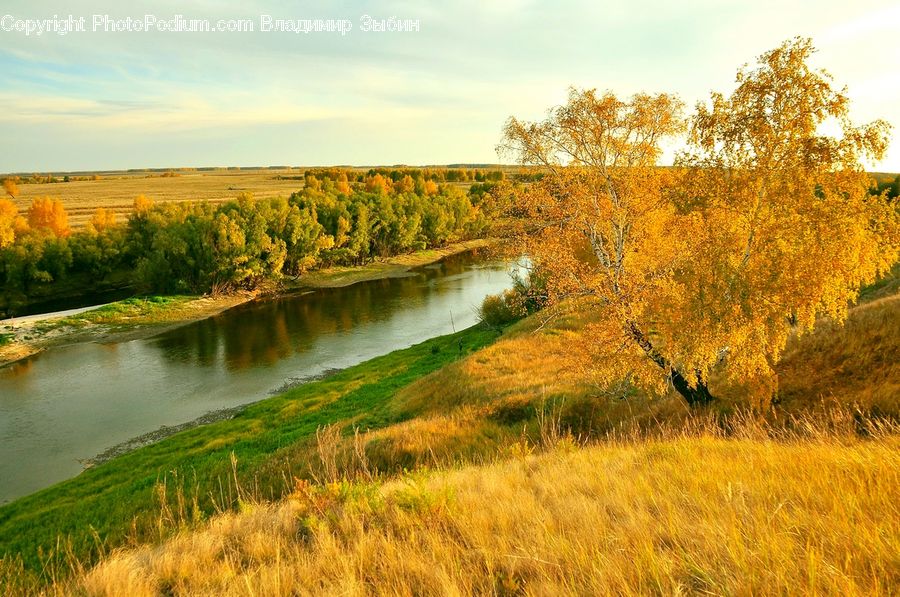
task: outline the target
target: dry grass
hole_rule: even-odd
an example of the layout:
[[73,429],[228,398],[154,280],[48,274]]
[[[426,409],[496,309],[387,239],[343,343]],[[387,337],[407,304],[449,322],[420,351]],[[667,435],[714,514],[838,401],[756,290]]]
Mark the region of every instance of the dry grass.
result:
[[243,513],[220,516],[195,532],[184,532],[158,546],[117,552],[58,591],[83,591],[90,595],[290,595],[295,594],[416,595],[755,594],[798,594],[889,595],[900,583],[900,511],[895,500],[900,490],[900,441],[890,428],[862,441],[845,430],[817,432],[815,424],[776,440],[768,437],[764,427],[744,422],[745,431],[726,439],[706,420],[689,432],[663,433],[661,437],[633,437],[575,450],[567,443],[542,455],[522,455],[481,467],[406,476],[383,484],[339,482],[322,485],[299,484],[290,498],[281,503],[248,505]]
[[124,221],[131,212],[133,200],[142,194],[155,201],[207,201],[215,203],[233,199],[243,192],[248,192],[260,199],[278,196],[287,196],[303,187],[303,180],[277,180],[278,176],[302,176],[302,169],[284,170],[263,170],[184,172],[175,177],[164,177],[157,173],[138,172],[103,175],[100,179],[46,184],[19,184],[20,193],[15,202],[20,211],[24,213],[31,204],[33,197],[50,196],[61,200],[69,215],[69,224],[74,228],[80,228],[90,220],[97,208],[103,207],[116,213],[119,221]]
[[[588,314],[576,311],[541,328],[537,318],[526,320],[509,330],[503,339],[400,390],[391,403],[397,417],[408,421],[363,435],[370,464],[383,473],[418,467],[482,462],[485,457],[507,449],[524,438],[535,444],[541,443],[540,418],[551,412],[565,432],[584,440],[633,429],[651,431],[662,425],[678,427],[691,416],[682,399],[674,393],[654,398],[633,391],[623,398],[591,385],[587,373],[571,363],[570,348]],[[900,294],[856,306],[843,327],[825,321],[814,333],[792,340],[779,368],[780,394],[776,408],[765,416],[778,425],[787,415],[843,409],[865,417],[886,417],[900,421]],[[743,388],[718,386],[723,399],[715,408],[725,413],[740,407]],[[310,449],[300,447],[293,456],[296,461],[312,462]],[[350,446],[345,440],[344,460],[349,462]]]
[[858,306],[853,309],[844,326],[826,322],[814,333],[792,341],[778,368],[780,380],[782,408],[793,410],[819,403],[853,405],[864,411],[893,416],[900,419],[900,293]]

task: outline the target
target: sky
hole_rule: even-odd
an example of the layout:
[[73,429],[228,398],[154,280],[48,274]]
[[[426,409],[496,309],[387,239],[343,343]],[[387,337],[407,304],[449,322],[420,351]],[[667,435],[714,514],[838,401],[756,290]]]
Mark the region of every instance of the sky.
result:
[[[491,0],[327,1],[275,0],[87,1],[3,0],[0,15],[0,172],[36,172],[175,167],[282,165],[412,165],[499,162],[495,149],[506,118],[540,119],[549,107],[563,103],[569,86],[609,90],[624,97],[639,91],[676,93],[691,107],[714,91],[731,92],[737,68],[793,36],[811,37],[819,50],[812,63],[832,73],[836,86],[848,88],[853,119],[863,123],[881,117],[894,125],[894,142],[883,162],[869,165],[872,170],[900,172],[900,4],[893,0],[826,1],[764,0],[737,2],[726,0],[613,0],[571,1]],[[95,15],[112,19],[208,19],[214,28],[220,20],[247,19],[254,25],[254,32],[93,31]],[[349,33],[261,31],[265,16],[273,20],[338,19],[353,25]],[[18,22],[84,16],[86,32],[30,34],[15,30]],[[418,22],[418,31],[363,31],[366,17]]]

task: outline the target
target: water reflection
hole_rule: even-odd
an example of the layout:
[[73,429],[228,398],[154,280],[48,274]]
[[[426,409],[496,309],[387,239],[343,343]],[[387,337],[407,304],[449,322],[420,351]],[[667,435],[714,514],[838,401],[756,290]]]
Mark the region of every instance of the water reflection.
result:
[[187,422],[208,412],[261,399],[293,378],[313,376],[332,368],[341,368],[476,323],[474,309],[485,296],[511,286],[507,263],[483,264],[473,255],[450,258],[439,265],[423,268],[406,277],[376,281],[246,304],[206,320],[187,325],[148,339],[105,345],[86,343],[54,349],[0,370],[0,502],[29,493],[80,472],[79,460],[91,457],[116,444],[160,427]]
[[222,362],[229,371],[276,363],[293,355],[312,350],[320,337],[346,333],[374,322],[390,320],[397,312],[422,306],[425,302],[458,290],[458,285],[436,283],[450,281],[470,270],[473,262],[471,257],[455,257],[436,265],[420,269],[404,277],[385,279],[339,288],[308,291],[275,299],[256,301],[233,309],[224,314],[170,331],[158,337],[155,345],[168,361],[213,368]]
[[21,377],[26,377],[31,371],[33,364],[33,360],[29,358],[15,362],[8,366],[0,370],[0,375],[4,378],[13,379]]

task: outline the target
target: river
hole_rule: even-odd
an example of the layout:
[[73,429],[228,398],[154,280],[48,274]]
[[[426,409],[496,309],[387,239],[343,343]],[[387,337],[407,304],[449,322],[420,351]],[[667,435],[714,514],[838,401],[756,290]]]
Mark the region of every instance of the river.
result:
[[207,319],[142,339],[118,343],[82,343],[53,349],[0,369],[0,504],[77,475],[83,468],[83,462],[116,445],[164,426],[183,424],[211,412],[260,400],[288,385],[473,325],[477,320],[476,309],[486,295],[497,293],[511,285],[509,263],[481,262],[476,254],[461,254],[412,271],[405,277],[384,279],[247,303]]

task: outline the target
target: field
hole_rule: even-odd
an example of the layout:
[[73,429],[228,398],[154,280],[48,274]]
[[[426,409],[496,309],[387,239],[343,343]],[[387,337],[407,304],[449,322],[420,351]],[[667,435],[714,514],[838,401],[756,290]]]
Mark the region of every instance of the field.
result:
[[[289,195],[303,187],[304,167],[284,168],[218,168],[213,170],[177,169],[167,172],[154,171],[85,173],[72,174],[70,182],[64,182],[64,174],[52,175],[60,182],[46,183],[18,183],[19,196],[13,201],[23,215],[34,198],[48,196],[60,199],[69,215],[69,224],[75,229],[82,228],[90,219],[98,207],[113,211],[121,222],[130,214],[134,198],[142,194],[156,202],[204,201],[219,203],[233,199],[240,193],[250,193],[258,199]],[[342,168],[364,174],[370,168]],[[511,172],[518,169],[492,166],[491,169],[499,169]],[[470,183],[451,183],[467,187]]]
[[18,185],[20,193],[14,203],[24,214],[35,197],[50,196],[61,200],[69,215],[69,223],[74,228],[81,228],[100,207],[114,211],[121,222],[131,212],[133,199],[142,194],[155,201],[194,201],[201,200],[216,203],[233,199],[241,192],[251,192],[257,199],[289,195],[303,186],[303,169],[276,170],[272,169],[246,170],[221,170],[212,171],[176,171],[177,176],[164,176],[161,172],[111,173],[99,174],[97,180],[75,180],[68,182],[46,183],[22,183]]

